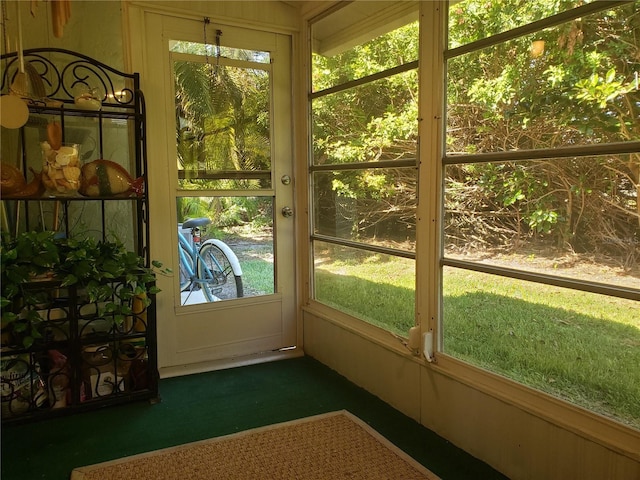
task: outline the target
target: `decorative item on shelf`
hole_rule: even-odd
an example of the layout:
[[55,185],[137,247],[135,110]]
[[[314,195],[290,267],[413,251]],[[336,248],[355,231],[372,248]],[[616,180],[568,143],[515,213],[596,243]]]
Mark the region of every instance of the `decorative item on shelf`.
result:
[[[29,92],[29,77],[25,70],[25,64],[23,55],[22,40],[22,29],[21,22],[20,9],[18,6],[17,11],[18,43],[19,70],[15,74],[9,89],[9,94],[0,96],[0,125],[6,128],[13,129],[21,128],[27,123],[29,116],[29,109],[22,97]],[[5,45],[8,45],[6,23],[3,22],[3,29]]]
[[42,181],[49,194],[53,196],[73,196],[78,192],[80,185],[81,171],[79,157],[79,144],[67,144],[63,145],[57,149],[52,148],[48,141],[44,141],[41,145],[44,158],[42,174]]
[[0,96],[0,125],[9,129],[19,129],[27,123],[29,116],[29,112],[28,107],[24,101],[18,96],[12,93]]
[[1,406],[2,417],[7,418],[20,415],[25,413],[34,406],[38,408],[42,407],[48,399],[48,394],[45,384],[42,379],[40,365],[36,364],[34,369],[30,363],[28,354],[4,356],[0,362],[0,376],[2,383],[2,391]]
[[116,372],[114,368],[114,357],[115,353],[112,346],[108,344],[92,345],[83,347],[82,356],[83,381],[88,387],[89,394],[86,399],[94,398],[98,398],[110,395],[116,392],[121,392],[125,391],[125,377],[120,371]]
[[42,175],[42,181],[51,196],[67,196],[76,194],[80,186],[81,171],[79,157],[79,145],[74,143],[63,145],[62,140],[63,137],[60,122],[54,121],[47,124],[47,140],[41,143],[42,152],[44,157]]
[[71,9],[70,0],[51,0],[51,12],[53,33],[56,38],[62,38],[64,32],[64,28],[71,16]]
[[33,175],[33,179],[28,183],[20,170],[12,165],[3,162],[0,168],[0,194],[3,198],[8,199],[33,197],[35,198],[40,197],[44,192],[44,186],[41,179],[42,174],[35,172],[31,167],[30,170]]
[[70,383],[71,373],[69,370],[68,357],[58,350],[49,350],[48,354],[50,366],[48,378],[48,384],[49,390],[48,394],[50,403],[52,409],[63,408],[67,406],[68,401],[68,397],[70,393]]
[[93,88],[85,84],[78,84],[74,89],[74,104],[77,109],[99,111],[102,107],[102,103],[97,88]]
[[92,197],[96,197],[129,196],[133,194],[139,196],[143,194],[144,190],[144,177],[139,177],[135,179],[128,173],[126,169],[119,164],[109,160],[100,159],[87,163],[82,168],[82,180],[80,188],[80,193],[85,196]]

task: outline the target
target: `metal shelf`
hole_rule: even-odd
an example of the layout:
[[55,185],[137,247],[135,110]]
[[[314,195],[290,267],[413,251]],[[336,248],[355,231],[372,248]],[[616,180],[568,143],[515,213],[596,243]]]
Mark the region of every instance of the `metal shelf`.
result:
[[[39,291],[46,299],[37,307],[45,321],[40,324],[42,337],[26,348],[3,331],[0,361],[2,424],[26,422],[140,400],[159,401],[158,384],[155,299],[145,311],[127,318],[129,323],[119,327],[105,310],[91,305],[75,287],[62,287],[58,280],[33,282],[24,285],[25,290]],[[97,158],[104,158],[103,129],[106,120],[125,120],[131,161],[129,172],[132,178],[144,178],[145,191],[141,194],[90,197],[76,196],[2,196],[3,208],[14,215],[12,233],[46,228],[43,210],[43,204],[60,233],[67,236],[86,233],[72,227],[69,218],[74,215],[81,219],[83,214],[91,216],[90,220],[104,240],[108,233],[107,217],[111,214],[110,206],[123,202],[131,204],[124,210],[131,213],[134,249],[150,266],[149,245],[148,202],[146,192],[146,118],[144,98],[139,86],[139,74],[121,72],[90,57],[64,49],[46,48],[24,50],[24,60],[40,77],[44,95],[27,101],[32,118],[51,115],[58,118],[64,131],[68,118],[86,120],[98,134]],[[80,85],[98,87],[103,96],[101,110],[76,109],[74,102],[74,89]],[[16,52],[1,56],[0,60],[5,63],[0,81],[0,92],[6,95],[18,69],[18,58]],[[25,148],[25,126],[19,132],[17,159],[21,159],[20,169],[26,173],[29,167],[41,161]]]

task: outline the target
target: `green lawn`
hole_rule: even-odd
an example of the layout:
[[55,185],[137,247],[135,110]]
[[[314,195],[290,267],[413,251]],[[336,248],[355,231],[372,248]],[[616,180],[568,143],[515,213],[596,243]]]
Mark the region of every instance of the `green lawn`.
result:
[[346,260],[326,264],[316,269],[315,285],[316,299],[401,336],[407,336],[409,330],[415,323],[415,274],[414,261],[400,258],[392,258],[387,255],[377,255],[361,257],[355,255]]
[[[640,429],[640,316],[637,302],[525,282],[458,269],[446,269],[444,277],[444,351],[451,355],[631,425]],[[354,262],[326,263],[318,266],[315,279],[317,299],[405,337],[413,324],[414,292],[414,273],[403,260],[362,263]]]
[[273,275],[273,263],[259,259],[243,259],[241,262],[243,283],[245,290],[245,296],[270,294],[274,294]]

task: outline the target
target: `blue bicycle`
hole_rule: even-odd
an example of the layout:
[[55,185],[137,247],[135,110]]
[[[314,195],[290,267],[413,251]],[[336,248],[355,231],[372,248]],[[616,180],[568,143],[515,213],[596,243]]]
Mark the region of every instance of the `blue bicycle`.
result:
[[229,246],[220,240],[211,238],[201,243],[200,228],[212,222],[207,218],[195,218],[178,225],[180,290],[190,294],[197,290],[201,290],[206,300],[210,302],[243,297],[242,271],[238,258]]

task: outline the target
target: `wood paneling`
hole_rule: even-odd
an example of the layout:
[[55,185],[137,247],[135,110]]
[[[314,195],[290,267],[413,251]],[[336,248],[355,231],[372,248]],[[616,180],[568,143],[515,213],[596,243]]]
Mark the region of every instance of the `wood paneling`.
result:
[[[468,378],[463,382],[439,371],[439,367],[424,364],[408,354],[337,323],[328,317],[304,311],[304,340],[305,352],[338,372],[450,441],[513,479],[594,479],[640,479],[640,463],[632,452],[640,452],[640,436],[626,431],[628,455],[607,447],[606,442],[588,438],[505,400],[470,385]],[[575,416],[574,410],[567,406],[568,412]]]

